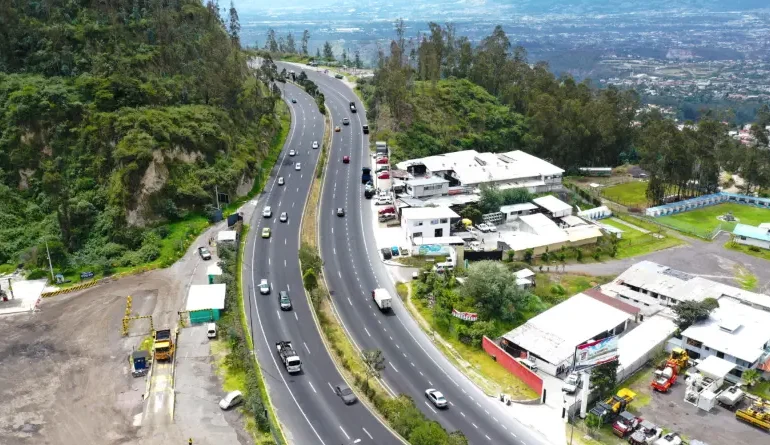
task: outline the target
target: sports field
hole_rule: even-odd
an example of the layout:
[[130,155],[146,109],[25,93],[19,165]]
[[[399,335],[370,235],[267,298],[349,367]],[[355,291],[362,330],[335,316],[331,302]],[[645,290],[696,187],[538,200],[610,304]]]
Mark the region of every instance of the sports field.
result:
[[730,231],[734,228],[735,223],[728,223],[718,220],[717,217],[725,214],[730,211],[740,223],[756,226],[765,222],[770,222],[770,210],[734,203],[725,203],[717,205],[689,211],[669,216],[659,217],[654,220],[685,232],[689,232],[698,236],[709,237],[717,227],[721,226],[723,230]]
[[645,181],[634,181],[608,187],[602,190],[602,195],[607,199],[628,207],[645,207],[647,204],[646,192],[648,183]]

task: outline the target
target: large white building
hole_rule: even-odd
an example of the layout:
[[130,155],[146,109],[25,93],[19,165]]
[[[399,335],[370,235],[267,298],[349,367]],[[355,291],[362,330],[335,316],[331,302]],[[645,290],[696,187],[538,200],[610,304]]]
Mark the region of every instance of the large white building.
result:
[[475,193],[483,184],[496,186],[502,189],[511,188],[523,188],[534,193],[543,193],[561,189],[563,170],[541,159],[519,150],[505,153],[480,153],[474,150],[467,150],[405,161],[397,164],[398,169],[407,172],[404,182],[409,193],[410,181],[419,181],[412,188],[412,197],[419,198],[418,194],[422,193],[423,180],[436,177],[449,181],[446,186],[432,179],[429,185],[445,191],[449,195]]
[[453,219],[459,219],[459,215],[447,207],[420,207],[418,208],[404,208],[401,212],[401,226],[404,232],[406,239],[414,243],[416,238],[444,238],[450,236],[450,227]]

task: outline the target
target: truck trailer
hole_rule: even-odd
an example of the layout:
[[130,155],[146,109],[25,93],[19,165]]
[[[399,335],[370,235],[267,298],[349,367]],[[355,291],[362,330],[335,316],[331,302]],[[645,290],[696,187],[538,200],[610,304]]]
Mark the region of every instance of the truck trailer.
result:
[[375,303],[380,310],[380,311],[384,312],[392,309],[392,298],[388,291],[384,289],[381,288],[372,290],[372,298]]

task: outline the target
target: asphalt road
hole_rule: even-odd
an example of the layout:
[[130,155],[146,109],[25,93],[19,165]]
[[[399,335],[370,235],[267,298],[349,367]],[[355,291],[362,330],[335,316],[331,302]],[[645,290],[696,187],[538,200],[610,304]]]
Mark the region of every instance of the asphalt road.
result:
[[[436,420],[449,430],[461,430],[472,444],[519,444],[534,445],[547,443],[544,437],[513,419],[497,399],[488,397],[452,365],[436,348],[411,317],[399,299],[394,299],[393,313],[381,314],[371,299],[371,289],[383,287],[395,296],[396,290],[376,250],[371,219],[374,215],[370,200],[364,200],[361,179],[361,167],[370,164],[368,137],[361,131],[366,118],[363,105],[352,91],[340,81],[320,72],[305,71],[309,77],[318,84],[332,113],[332,125],[340,125],[343,118],[348,117],[352,122],[339,133],[335,133],[321,201],[321,215],[331,215],[336,207],[345,207],[347,213],[344,218],[325,217],[320,220],[321,250],[330,291],[344,323],[360,349],[381,349],[387,360],[387,366],[382,375],[384,382],[395,393],[409,394],[428,417]],[[443,391],[451,406],[445,411],[438,411],[425,400],[424,391],[429,387]],[[356,101],[358,113],[350,113],[349,101]],[[343,164],[340,159],[345,155],[351,155],[351,164]]]
[[[283,151],[252,217],[244,256],[245,304],[255,347],[278,416],[289,436],[290,442],[300,445],[305,444],[335,445],[352,443],[369,444],[396,444],[400,443],[361,402],[347,407],[334,393],[332,387],[343,382],[322,342],[303,289],[298,257],[300,222],[320,150],[311,149],[313,141],[323,142],[324,121],[313,99],[294,85],[286,84],[285,89],[286,98],[297,98],[297,104],[288,103],[292,111],[292,127]],[[275,342],[289,339],[301,358],[303,373],[288,375],[276,353]],[[293,303],[293,311],[282,312],[279,307],[278,296],[280,290],[288,291]],[[260,294],[257,287],[262,278],[269,280],[273,289],[269,295]],[[270,227],[273,233],[269,239],[260,238],[263,227]],[[274,213],[269,219],[262,216],[263,207],[270,205]],[[288,222],[281,223],[278,219],[281,212],[288,212]],[[285,185],[279,187],[276,180],[279,175],[285,177]],[[292,148],[299,153],[292,157],[287,154]],[[301,162],[301,170],[295,170],[294,163]]]

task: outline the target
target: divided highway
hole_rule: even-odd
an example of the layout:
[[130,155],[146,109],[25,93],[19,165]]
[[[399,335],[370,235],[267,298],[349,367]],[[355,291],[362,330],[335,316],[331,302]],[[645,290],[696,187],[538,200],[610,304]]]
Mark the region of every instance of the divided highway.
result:
[[[393,314],[381,314],[371,299],[371,290],[384,287],[395,296],[396,290],[380,257],[374,240],[372,220],[374,212],[371,201],[364,199],[361,181],[361,166],[370,166],[369,140],[361,130],[366,118],[363,105],[348,87],[327,75],[312,71],[305,71],[312,81],[318,84],[332,113],[332,125],[340,125],[343,131],[334,134],[320,208],[321,215],[330,215],[320,220],[321,251],[330,292],[347,330],[361,349],[381,349],[388,365],[381,375],[392,392],[409,394],[427,416],[438,421],[449,430],[461,430],[472,444],[509,444],[538,445],[548,443],[543,437],[515,420],[500,402],[487,396],[452,365],[437,349],[412,318],[399,299],[394,298]],[[439,411],[427,402],[423,391],[432,387],[444,393],[450,404],[447,410]],[[338,206],[347,209],[345,218],[332,218],[332,214]],[[351,113],[348,106],[350,101],[356,101],[359,113]],[[350,164],[343,164],[340,159],[345,155],[351,155]],[[349,126],[342,126],[341,122],[347,116],[351,122]]]
[[[288,103],[293,112],[291,129],[283,150],[252,216],[244,254],[244,302],[254,346],[268,387],[273,405],[291,443],[300,445],[311,444],[331,445],[350,444],[368,444],[389,445],[402,444],[361,402],[348,406],[333,392],[333,386],[343,382],[320,337],[304,292],[298,258],[301,219],[316,164],[321,150],[312,148],[313,141],[323,142],[324,120],[313,99],[298,87],[287,83],[285,89],[286,99],[296,98],[297,104]],[[288,375],[276,353],[276,342],[289,339],[302,360],[302,373]],[[278,300],[279,291],[288,291],[294,308],[290,311],[281,311]],[[258,289],[261,279],[267,279],[273,288],[269,295],[261,295]],[[261,214],[265,206],[272,207],[272,216],[268,218]],[[270,238],[261,238],[263,228],[271,228]],[[288,212],[288,222],[279,222],[279,214]],[[278,185],[277,176],[284,177],[285,185]],[[296,150],[296,156],[289,156],[289,150]],[[300,163],[300,170],[295,169],[295,163]]]

